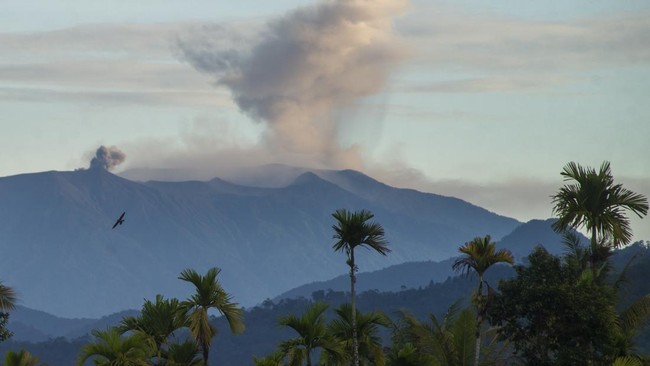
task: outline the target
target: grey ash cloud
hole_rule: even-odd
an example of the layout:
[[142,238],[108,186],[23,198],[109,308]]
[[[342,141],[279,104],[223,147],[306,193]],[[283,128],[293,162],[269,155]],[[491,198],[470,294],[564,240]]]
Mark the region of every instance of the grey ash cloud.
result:
[[240,109],[254,120],[265,123],[268,128],[263,142],[273,151],[314,156],[332,166],[344,166],[358,158],[356,149],[342,148],[337,140],[341,125],[350,121],[342,121],[337,114],[340,110],[352,108],[364,98],[381,92],[391,73],[407,54],[403,42],[393,34],[393,19],[404,10],[407,4],[405,0],[330,0],[301,8],[269,22],[256,39],[243,47],[222,48],[208,36],[180,39],[179,44],[180,56],[199,71],[214,77],[216,84],[227,88]]
[[126,154],[116,147],[112,146],[107,147],[102,145],[96,151],[95,155],[90,162],[90,169],[96,169],[111,170],[126,160]]

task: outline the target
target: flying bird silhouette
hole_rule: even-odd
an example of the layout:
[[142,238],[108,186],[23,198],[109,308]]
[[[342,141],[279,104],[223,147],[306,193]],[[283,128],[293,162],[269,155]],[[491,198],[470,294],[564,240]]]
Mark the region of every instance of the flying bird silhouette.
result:
[[124,223],[124,219],[125,213],[124,211],[117,220],[113,226],[112,229],[114,229],[119,225],[123,224]]

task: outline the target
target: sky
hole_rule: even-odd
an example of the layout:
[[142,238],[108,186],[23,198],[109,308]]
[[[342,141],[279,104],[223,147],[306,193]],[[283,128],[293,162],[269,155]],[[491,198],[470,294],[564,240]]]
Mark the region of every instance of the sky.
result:
[[[458,197],[490,210],[522,221],[552,217],[551,195],[564,184],[559,172],[571,160],[592,168],[610,160],[615,179],[629,189],[650,197],[650,3],[644,0],[619,2],[592,0],[547,1],[327,0],[222,1],[206,0],[165,1],[83,0],[35,1],[4,0],[0,20],[0,177],[32,172],[86,168],[99,145],[114,146],[126,157],[113,171],[119,174],[138,171],[146,178],[160,178],[161,170],[174,179],[205,179],[232,174],[240,168],[275,163],[322,169],[356,169],[391,185]],[[636,240],[650,240],[650,219],[632,221]]]

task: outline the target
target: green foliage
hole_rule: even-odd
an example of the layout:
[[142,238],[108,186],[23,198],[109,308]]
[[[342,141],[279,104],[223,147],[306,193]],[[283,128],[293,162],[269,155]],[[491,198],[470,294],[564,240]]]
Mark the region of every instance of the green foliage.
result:
[[260,358],[254,357],[254,362],[255,366],[284,366],[284,361],[285,357],[281,349],[276,351],[269,355],[265,357]]
[[409,343],[406,343],[398,349],[394,349],[389,353],[387,365],[390,366],[439,366],[440,364],[431,356],[426,354],[422,354],[416,347]]
[[4,362],[3,366],[35,366],[39,363],[39,359],[28,352],[24,350],[21,350],[17,352],[12,351],[8,351],[5,355]]
[[[427,356],[429,361],[442,366],[464,366],[473,364],[475,360],[475,341],[476,319],[475,313],[469,308],[464,308],[459,313],[457,304],[453,304],[441,319],[431,314],[427,322],[422,322],[408,312],[401,310],[399,320],[395,326],[393,338],[392,355],[398,355],[400,350],[407,350],[414,346],[420,356]],[[487,347],[482,348],[483,359],[482,363],[488,365],[496,364],[501,358],[503,345],[496,342],[490,342]],[[495,331],[488,331],[487,336],[495,340],[496,336]]]
[[199,347],[193,340],[189,339],[181,343],[174,343],[170,344],[167,350],[164,354],[163,362],[162,364],[166,366],[201,366],[205,365],[202,358],[199,355]]
[[119,329],[114,327],[104,331],[94,330],[91,332],[96,339],[95,343],[90,343],[83,346],[77,361],[77,366],[82,366],[88,358],[92,358],[95,365],[100,366],[145,366],[150,365],[149,361],[155,352],[155,347],[149,338],[142,334],[135,334],[124,337],[121,336]]
[[642,297],[618,314],[616,325],[616,341],[617,351],[615,355],[619,357],[634,356],[632,357],[641,358],[637,353],[636,341],[638,332],[642,327],[650,318],[650,294]]
[[5,312],[0,312],[0,342],[6,341],[7,340],[12,337],[13,333],[6,327],[9,319],[9,313]]
[[119,328],[121,332],[131,331],[149,337],[156,347],[156,355],[160,362],[163,352],[167,351],[166,346],[174,332],[188,325],[186,316],[181,310],[180,304],[178,299],[166,299],[161,295],[157,295],[154,303],[145,299],[140,315],[136,317],[130,316],[124,317],[121,322]]
[[[364,314],[356,310],[356,320],[358,336],[359,358],[360,365],[366,366],[370,365],[385,366],[385,359],[381,339],[379,335],[380,327],[388,328],[391,324],[390,319],[385,316],[382,312],[376,311],[369,312]],[[352,354],[352,309],[350,304],[343,304],[335,310],[337,317],[328,325],[328,333],[340,340],[344,347],[346,354]]]
[[321,349],[323,354],[323,358],[334,364],[339,364],[346,361],[346,356],[342,342],[327,331],[324,312],[330,305],[322,303],[314,303],[299,317],[292,314],[280,318],[279,324],[290,328],[296,332],[298,336],[282,342],[279,347],[282,355],[287,358],[289,365],[302,365],[304,361],[308,366],[312,366],[312,355],[315,350]]
[[620,357],[616,358],[612,364],[612,366],[643,366],[644,364],[641,360],[635,357],[627,356],[623,356],[625,357]]
[[0,280],[0,342],[6,341],[14,334],[6,328],[8,322],[9,314],[2,310],[14,310],[16,301],[16,296],[15,292],[12,288],[2,284]]
[[537,248],[528,256],[529,266],[516,265],[517,278],[500,282],[499,287],[500,294],[495,295],[487,313],[491,323],[501,326],[499,330],[502,337],[511,341],[514,346],[516,354],[528,365],[550,365],[565,364],[578,365],[599,364],[615,353],[617,333],[616,327],[615,294],[611,287],[600,285],[593,281],[585,281],[581,272],[563,262],[559,257],[551,255],[542,248]]

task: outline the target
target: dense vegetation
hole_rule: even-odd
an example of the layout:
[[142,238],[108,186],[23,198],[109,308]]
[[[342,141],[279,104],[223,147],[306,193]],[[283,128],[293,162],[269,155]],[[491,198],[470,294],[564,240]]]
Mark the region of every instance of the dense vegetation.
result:
[[[345,251],[350,269],[351,292],[315,291],[310,299],[300,298],[273,303],[270,299],[245,313],[220,285],[216,267],[203,276],[192,270],[185,270],[178,278],[195,285],[195,293],[183,301],[158,296],[154,301],[145,301],[139,316],[124,317],[118,326],[92,332],[93,337],[71,341],[51,340],[47,348],[8,341],[0,345],[6,351],[4,365],[39,365],[36,355],[52,365],[84,364],[89,359],[97,365],[206,365],[245,365],[420,365],[637,365],[650,364],[650,358],[643,354],[648,350],[637,346],[649,338],[642,329],[650,314],[650,290],[647,279],[650,258],[636,255],[650,251],[642,243],[629,246],[632,236],[626,212],[645,217],[648,210],[648,199],[615,184],[608,162],[597,170],[570,163],[561,172],[567,183],[553,197],[554,211],[559,217],[553,228],[565,236],[566,253],[562,256],[552,255],[542,247],[535,248],[524,263],[509,267],[515,260],[509,251],[496,248],[489,236],[476,238],[459,247],[460,256],[452,267],[468,274],[422,288],[392,293],[366,292],[355,295],[355,246],[367,246],[382,254],[389,252],[380,223],[369,222],[373,215],[366,211],[334,213],[334,249]],[[4,321],[15,302],[13,290],[0,284],[0,307]],[[589,243],[582,243],[574,230],[583,230],[589,234]],[[223,316],[217,318],[207,313],[211,308]]]

